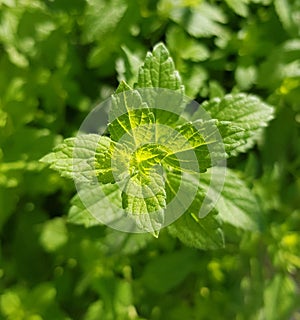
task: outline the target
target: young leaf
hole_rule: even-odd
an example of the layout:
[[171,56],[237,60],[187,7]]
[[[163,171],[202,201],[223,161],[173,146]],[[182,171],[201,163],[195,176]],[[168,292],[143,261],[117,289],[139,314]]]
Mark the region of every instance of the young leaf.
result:
[[154,48],[152,53],[148,52],[143,66],[140,68],[138,78],[137,87],[142,88],[163,88],[173,90],[183,90],[183,88],[179,74],[175,69],[174,63],[166,47],[162,43],[158,43]]
[[148,106],[154,113],[156,123],[162,123],[172,127],[176,126],[177,121],[185,106],[183,94],[184,94],[184,88],[179,73],[175,68],[173,60],[164,44],[160,43],[154,47],[152,53],[148,52],[143,65],[139,68],[138,81],[136,85],[137,90],[139,90]]
[[135,128],[154,122],[154,115],[147,106],[142,100],[142,98],[137,90],[133,90],[123,81],[119,86],[116,92],[112,97],[112,104],[109,115],[109,119],[110,123],[108,129],[111,137],[114,141],[118,141],[126,134],[132,136],[133,141],[135,145],[138,144],[138,139],[135,135]]

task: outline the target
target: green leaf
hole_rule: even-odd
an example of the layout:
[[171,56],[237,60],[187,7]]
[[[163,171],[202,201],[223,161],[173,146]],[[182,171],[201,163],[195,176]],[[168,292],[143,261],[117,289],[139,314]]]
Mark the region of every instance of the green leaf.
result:
[[111,31],[115,29],[124,15],[127,9],[127,4],[122,0],[113,0],[109,3],[103,2],[100,3],[96,0],[89,0],[87,4],[88,4],[86,11],[82,38],[85,43],[91,42],[97,39],[104,39]]
[[255,65],[245,65],[241,64],[236,68],[235,73],[235,78],[238,85],[241,90],[248,90],[253,86],[256,81],[257,75],[257,69]]
[[[195,234],[197,229],[202,234],[193,236],[196,240],[190,243],[191,235],[175,234],[186,243],[201,248],[215,248],[222,245],[223,241],[219,223],[213,213],[204,218],[198,218],[205,195],[199,187],[194,185],[195,179],[186,175],[180,176],[179,172],[203,172],[223,157],[224,149],[218,131],[221,132],[226,152],[231,155],[244,150],[256,141],[258,132],[272,117],[272,109],[255,97],[242,94],[230,95],[203,103],[203,108],[210,113],[213,119],[209,119],[201,110],[195,112],[192,122],[175,125],[180,116],[176,114],[176,122],[167,112],[153,109],[160,98],[160,92],[154,90],[154,94],[145,95],[141,88],[155,89],[157,87],[180,91],[173,101],[170,95],[163,95],[163,102],[181,101],[183,87],[173,62],[163,44],[159,44],[147,56],[144,64],[140,69],[137,89],[133,90],[125,82],[121,82],[112,99],[112,104],[109,116],[110,123],[108,129],[111,138],[90,134],[68,139],[56,148],[53,153],[41,159],[65,176],[75,178],[77,182],[95,182],[94,178],[106,185],[92,187],[89,183],[81,191],[81,199],[74,199],[77,203],[70,212],[71,221],[88,225],[98,224],[95,220],[108,219],[117,220],[124,217],[124,213],[133,220],[140,230],[153,232],[157,236],[164,222],[167,206],[174,198],[179,210],[186,213],[180,220],[184,223],[175,222],[171,230],[178,228],[191,227]],[[238,226],[252,229],[254,224],[241,209],[239,205],[235,206],[225,197],[231,195],[235,183],[243,190],[243,184],[235,177],[234,182],[225,184],[223,203],[219,205],[219,210],[226,212],[222,220]],[[225,215],[229,212],[241,215],[241,222],[231,221],[235,219]],[[166,169],[166,182],[158,169],[161,165]],[[210,181],[203,176],[201,181],[205,189]],[[206,228],[211,231],[210,239],[205,233]],[[166,124],[171,118],[172,122],[171,130]],[[183,192],[178,196],[177,192],[183,185]],[[116,206],[109,208],[109,201]],[[82,216],[79,209],[83,210]],[[226,205],[231,207],[227,210]]]
[[[206,217],[202,218],[198,217],[205,195],[203,191],[195,184],[193,176],[185,175],[180,178],[180,175],[170,174],[169,173],[167,181],[167,198],[169,203],[175,196],[177,205],[179,211],[185,208],[185,213],[176,221],[168,227],[170,234],[176,237],[186,245],[200,249],[216,249],[224,246],[224,242],[223,235],[216,215],[216,211],[210,212]],[[183,192],[179,199],[177,192],[180,184],[183,188]],[[191,204],[189,206],[188,204],[190,200]]]
[[114,182],[114,178],[112,168],[111,162],[112,154],[114,150],[114,146],[115,146],[112,140],[107,137],[101,137],[100,141],[99,141],[96,149],[95,158],[95,173],[97,176],[99,182],[106,183],[110,183]]
[[229,156],[236,156],[238,152],[242,152],[244,147],[247,142],[248,135],[242,127],[230,121],[218,121],[217,124],[218,129],[223,141],[224,147],[226,154],[227,158]]
[[149,232],[153,232],[155,236],[158,236],[159,229],[161,228],[164,221],[164,210],[166,206],[166,194],[164,186],[164,180],[161,174],[150,171],[147,175],[143,174],[138,174],[129,178],[124,187],[122,194],[122,201],[123,207],[130,217],[132,217],[136,223],[139,229]]
[[133,176],[137,174],[144,175],[144,177],[147,181],[151,169],[153,170],[155,166],[161,165],[162,160],[166,157],[167,153],[166,149],[162,144],[162,146],[158,143],[156,144],[145,144],[140,147],[133,152],[131,156],[130,163],[130,167],[131,175]]
[[[109,157],[111,150],[111,145],[112,143],[110,139],[96,134],[84,134],[73,138],[67,138],[62,143],[55,147],[53,152],[47,155],[40,160],[41,162],[49,164],[51,168],[57,171],[64,177],[75,179],[78,182],[89,182],[93,181],[97,172],[99,180],[107,183],[112,180],[112,174],[110,170],[110,165]],[[101,161],[101,166],[98,161],[96,166],[95,165],[95,158]]]
[[153,52],[148,52],[143,65],[139,68],[138,81],[135,86],[142,96],[144,100],[152,111],[154,115],[156,123],[161,123],[170,126],[176,126],[179,116],[185,108],[184,95],[184,88],[179,73],[175,68],[173,60],[164,44],[160,43],[154,47]]
[[[255,144],[259,140],[263,127],[266,127],[268,123],[273,117],[273,108],[264,103],[258,98],[252,95],[241,94],[231,94],[227,95],[222,98],[216,98],[212,100],[204,102],[201,106],[210,114],[212,118],[219,120],[218,126],[223,139],[225,149],[229,156],[235,155],[240,152],[245,152]],[[200,117],[202,112],[196,111],[192,119],[196,119]]]
[[236,172],[228,168],[226,170],[226,174],[223,189],[220,195],[215,186],[218,185],[218,186],[222,185],[224,177],[222,173],[218,173],[218,170],[224,170],[222,169],[215,168],[215,173],[213,177],[210,176],[210,171],[201,175],[200,184],[203,189],[207,192],[212,178],[214,182],[211,186],[212,190],[211,191],[213,196],[219,199],[215,206],[219,213],[219,218],[224,222],[245,230],[260,230],[262,222],[261,212],[256,199],[251,190],[247,187],[246,183],[242,180]]
[[[109,74],[114,71],[115,54],[120,51],[120,45],[127,42],[124,38],[124,28],[127,28],[129,21],[128,17],[130,5],[122,0],[113,0],[109,2],[99,2],[96,0],[89,0],[85,5],[85,12],[83,16],[81,38],[84,44],[93,43],[88,58],[88,65],[91,67],[97,67],[101,66],[101,73]],[[131,18],[130,22],[132,23],[134,17],[129,17]]]
[[224,23],[226,23],[226,17],[221,9],[215,5],[212,5],[206,2],[201,1],[199,5],[193,8],[183,8],[180,6],[174,8],[171,12],[171,19],[177,23],[183,26],[186,31],[192,36],[197,38],[215,36],[222,37],[226,37],[226,31],[222,25]]
[[130,136],[132,140],[132,144],[136,146],[142,142],[142,137],[137,135],[135,128],[142,127],[147,128],[148,124],[154,123],[154,116],[150,109],[148,108],[147,104],[142,101],[142,98],[137,90],[133,90],[123,81],[119,86],[116,92],[112,97],[112,104],[109,115],[109,119],[110,123],[108,129],[111,137],[113,141],[118,141],[126,134]]
[[277,15],[278,15],[281,22],[283,26],[291,35],[295,37],[295,38],[299,36],[300,27],[299,26],[299,21],[297,18],[300,12],[300,5],[299,1],[290,2],[286,0],[275,0],[274,3]]
[[194,247],[198,249],[208,250],[209,249],[218,249],[224,247],[224,241],[223,234],[220,228],[220,225],[217,221],[214,215],[211,213],[204,218],[198,218],[196,215],[189,212],[187,212],[174,223],[167,228],[172,236],[176,237],[187,246]]
[[135,81],[139,68],[142,64],[142,61],[140,57],[136,54],[123,45],[121,48],[124,53],[124,58],[120,58],[120,59],[116,61],[116,70],[118,73],[118,80],[121,81],[126,81],[129,85],[133,85]]
[[[287,95],[293,88],[298,89],[299,85],[300,73],[300,42],[299,38],[294,38],[296,39],[291,39],[274,48],[270,53],[265,61],[261,65],[259,69],[258,77],[257,82],[260,87],[267,88],[271,91],[276,91],[276,89],[279,89],[279,93],[283,95]],[[292,85],[294,81],[294,85],[290,86]]]
[[[213,119],[209,119],[207,120],[199,119],[181,126],[179,131],[186,139],[187,137],[189,143],[192,147],[195,153],[198,160],[199,165],[199,169],[202,173],[208,168],[225,157],[225,153],[216,123],[218,123]],[[187,147],[183,146],[180,152]]]
[[173,90],[179,90],[183,91],[183,88],[179,74],[175,69],[174,63],[166,47],[162,43],[158,43],[154,48],[152,53],[148,52],[144,62],[144,65],[140,68],[138,77],[137,88],[163,88]]
[[[68,221],[75,224],[81,224],[87,227],[105,224],[113,224],[119,220],[123,219],[123,223],[127,223],[128,231],[130,226],[137,228],[140,231],[151,232],[157,237],[164,218],[163,216],[165,204],[165,191],[163,185],[163,181],[160,175],[152,173],[148,178],[149,180],[147,185],[145,177],[142,181],[137,181],[136,176],[121,184],[83,185],[79,193],[72,200],[72,206],[69,212]],[[132,220],[131,224],[128,218]]]
[[243,17],[246,17],[248,14],[248,4],[249,0],[225,0],[227,4],[234,12]]
[[[180,171],[195,172],[203,172],[212,165],[214,159],[210,156],[216,157],[220,160],[222,149],[220,138],[216,136],[217,132],[217,128],[214,120],[199,120],[192,122],[188,122],[175,128],[177,134],[170,135],[166,140],[165,136],[163,145],[169,150],[171,154],[166,156],[163,161]],[[208,145],[212,145],[213,146],[209,149]],[[217,151],[219,148],[219,155],[217,155]]]
[[96,320],[103,316],[107,317],[107,314],[108,312],[105,313],[104,306],[104,304],[102,300],[97,300],[89,305],[85,315],[84,320]]
[[209,58],[209,50],[204,44],[200,43],[185,33],[181,28],[175,26],[171,26],[173,27],[169,28],[166,36],[167,38],[167,43],[169,48],[171,52],[174,52],[175,58],[178,54],[183,60],[189,60],[195,62],[204,61]]
[[199,64],[194,64],[192,65],[188,63],[183,63],[182,69],[181,73],[186,90],[186,95],[192,98],[195,98],[199,93],[203,92],[202,91],[206,93],[201,96],[206,96],[207,86],[207,82],[209,78],[209,76],[207,70]]
[[[139,142],[137,145],[132,141],[131,136],[127,139],[123,139],[123,145],[117,144],[115,149],[113,166],[118,168],[117,172],[114,176],[122,176],[125,171],[133,173],[134,172],[144,171],[160,163],[164,165],[170,166],[174,169],[181,171],[194,172],[204,171],[214,163],[224,157],[224,151],[221,138],[218,133],[215,120],[198,120],[191,123],[190,122],[177,126],[174,129],[164,125],[157,124],[139,127],[134,130],[134,140]],[[150,139],[147,145],[147,139]]]

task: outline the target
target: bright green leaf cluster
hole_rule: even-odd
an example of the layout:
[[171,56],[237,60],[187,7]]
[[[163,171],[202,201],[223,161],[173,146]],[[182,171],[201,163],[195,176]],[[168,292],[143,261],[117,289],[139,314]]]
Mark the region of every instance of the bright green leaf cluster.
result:
[[[110,120],[108,131],[109,137],[90,134],[81,135],[77,138],[67,139],[50,154],[42,160],[65,176],[74,178],[76,182],[91,182],[96,176],[99,183],[105,185],[105,193],[111,196],[117,192],[121,202],[120,206],[135,222],[140,230],[151,231],[157,236],[159,230],[163,225],[168,204],[177,196],[177,192],[182,183],[185,194],[182,198],[189,198],[191,180],[196,179],[192,175],[206,171],[217,163],[210,154],[214,152],[217,160],[221,160],[222,146],[215,135],[220,132],[227,156],[235,155],[248,149],[259,139],[260,132],[272,118],[272,108],[263,103],[256,97],[243,94],[234,94],[204,102],[199,110],[195,112],[189,122],[184,122],[181,117],[153,107],[159,96],[155,89],[159,88],[177,91],[171,105],[182,110],[183,92],[184,88],[181,79],[165,46],[161,43],[154,47],[153,52],[147,54],[144,64],[140,68],[135,89],[131,89],[126,83],[122,82],[112,97],[112,105],[109,116]],[[198,216],[205,194],[205,179],[201,177],[199,186],[192,204],[188,204],[186,209],[183,205],[184,216],[169,227],[170,232],[185,243],[200,248],[216,248],[224,244],[219,222],[225,222],[241,228],[258,230],[257,205],[254,199],[236,202],[233,190],[228,190],[244,184],[232,173],[225,184],[222,200],[217,207],[220,211],[219,215],[210,213],[205,219]],[[101,210],[105,210],[106,206],[101,206],[101,197],[96,197],[97,207]],[[146,94],[146,101],[141,88],[153,88],[154,91]],[[203,115],[203,109],[211,115],[211,119]],[[241,194],[247,194],[247,189],[244,185]],[[193,152],[195,158],[191,158],[189,152]],[[70,219],[74,219],[74,208]],[[171,95],[166,94],[166,98],[172,99]],[[86,215],[86,210],[82,210],[82,215]],[[117,191],[117,184],[121,190]],[[78,209],[76,215],[78,220]]]

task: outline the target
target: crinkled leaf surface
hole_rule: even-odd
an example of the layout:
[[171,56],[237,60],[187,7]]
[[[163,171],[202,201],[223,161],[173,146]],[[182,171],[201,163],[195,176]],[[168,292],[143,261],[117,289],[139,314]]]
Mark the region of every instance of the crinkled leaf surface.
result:
[[138,228],[145,231],[152,232],[156,235],[158,235],[158,231],[161,227],[164,221],[164,210],[166,206],[166,195],[163,176],[155,172],[150,172],[147,176],[138,174],[128,179],[122,193],[122,201],[123,207],[129,216],[133,218],[137,224]]
[[154,116],[150,109],[148,108],[147,104],[142,101],[142,97],[137,90],[133,90],[123,81],[119,86],[116,92],[112,97],[112,103],[111,108],[109,114],[109,119],[110,123],[108,129],[111,137],[114,141],[118,141],[126,134],[131,136],[135,145],[141,142],[141,137],[137,138],[133,129],[149,124],[154,122]]
[[137,87],[142,88],[163,88],[173,90],[183,89],[180,77],[178,72],[175,68],[174,63],[166,47],[162,43],[158,43],[154,48],[152,53],[148,52],[144,62],[144,65],[140,68],[138,78]]
[[[225,157],[225,153],[220,135],[219,135],[215,120],[204,120],[200,119],[193,122],[188,122],[175,128],[177,133],[168,137],[164,144],[170,150],[172,150],[172,154],[167,156],[164,161],[180,171],[203,172],[215,162]],[[176,167],[176,160],[179,159],[181,163],[177,163],[180,167]]]
[[[216,98],[205,102],[201,105],[214,119],[218,119],[219,123],[218,126],[223,139],[226,152],[230,155],[235,155],[240,152],[245,152],[255,144],[259,138],[263,127],[266,127],[268,123],[273,117],[273,108],[264,103],[258,98],[252,95],[241,94],[229,94],[222,98]],[[202,116],[196,111],[192,119],[197,119]]]
[[175,68],[173,60],[164,44],[160,43],[154,47],[153,52],[148,52],[143,65],[139,68],[138,80],[135,87],[140,91],[149,108],[152,109],[155,116],[155,122],[167,124],[170,126],[176,125],[176,123],[185,106],[183,97],[184,91],[184,87],[182,84],[181,78],[178,72]]
[[59,172],[62,176],[75,179],[78,182],[91,182],[96,177],[95,164],[95,155],[99,159],[103,160],[101,167],[97,167],[100,177],[103,177],[104,181],[111,179],[111,174],[109,168],[109,157],[108,155],[110,151],[111,142],[109,138],[94,134],[83,134],[76,137],[66,139],[54,149],[54,151],[41,159],[41,162],[50,164],[50,167]]

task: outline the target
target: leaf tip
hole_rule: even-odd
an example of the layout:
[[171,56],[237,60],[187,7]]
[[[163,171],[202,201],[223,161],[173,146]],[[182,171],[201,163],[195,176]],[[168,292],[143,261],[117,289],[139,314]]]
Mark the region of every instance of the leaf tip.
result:
[[48,154],[47,154],[38,160],[38,162],[49,165],[52,163],[53,163],[53,154],[52,152]]
[[154,238],[158,239],[160,231],[161,230],[155,230],[150,233],[152,234]]
[[129,91],[133,89],[123,80],[122,80],[119,85],[115,92],[117,94],[125,91]]
[[160,42],[156,44],[153,49],[153,52],[159,51],[169,53],[169,52],[167,48],[163,42]]

